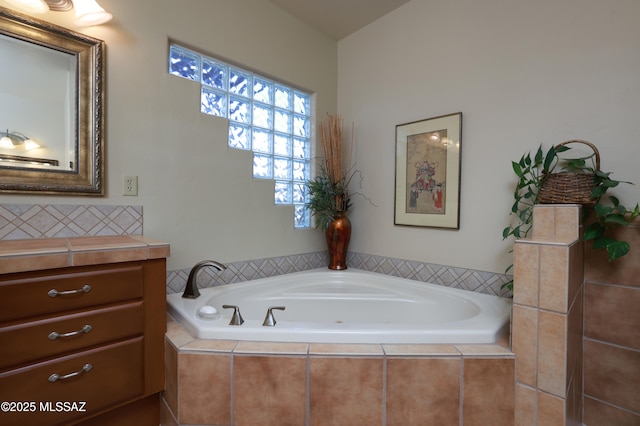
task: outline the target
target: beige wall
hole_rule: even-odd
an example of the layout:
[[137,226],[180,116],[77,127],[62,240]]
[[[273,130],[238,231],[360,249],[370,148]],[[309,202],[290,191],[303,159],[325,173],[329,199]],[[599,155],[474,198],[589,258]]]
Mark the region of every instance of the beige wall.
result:
[[[228,262],[319,251],[325,248],[320,233],[314,230],[293,230],[293,207],[273,206],[273,182],[251,180],[251,153],[229,149],[226,142],[227,122],[199,113],[199,85],[167,74],[168,40],[175,40],[208,53],[275,77],[317,94],[317,111],[321,114],[336,111],[337,63],[337,44],[264,0],[135,0],[99,0],[100,4],[115,17],[109,24],[93,28],[81,29],[73,25],[73,12],[52,12],[42,15],[41,19],[105,40],[107,45],[106,174],[106,196],[102,198],[1,195],[0,203],[113,204],[143,205],[144,211],[144,233],[172,244],[168,270],[191,267],[198,260],[210,258]],[[122,194],[122,175],[139,175],[139,197],[126,197]]]
[[[144,234],[170,242],[172,249],[169,270],[185,268],[206,257],[228,262],[324,250],[321,234],[315,230],[294,231],[291,208],[273,206],[272,183],[250,179],[251,154],[226,148],[226,121],[198,113],[198,86],[166,74],[167,40],[173,39],[279,78],[317,93],[318,115],[338,110],[356,129],[356,166],[363,174],[362,191],[376,206],[354,197],[352,251],[502,273],[511,260],[510,245],[502,242],[501,231],[507,224],[514,182],[510,162],[542,143],[548,146],[574,137],[590,140],[601,149],[604,170],[614,170],[616,177],[639,183],[617,191],[626,205],[640,200],[640,177],[630,159],[639,159],[640,59],[638,51],[640,3],[632,0],[546,0],[534,3],[503,0],[414,0],[337,44],[263,0],[100,0],[100,4],[115,16],[110,24],[80,31],[107,41],[107,197],[93,198],[0,195],[0,203],[134,204],[144,206]],[[460,231],[393,226],[394,170],[394,133],[396,124],[463,111],[461,227]],[[122,175],[139,175],[140,197],[121,197]],[[73,12],[44,14],[45,20],[73,29]],[[237,36],[242,29],[248,36]]]
[[[503,0],[414,0],[338,43],[339,71],[338,110],[356,125],[356,166],[364,176],[362,191],[377,204],[377,208],[358,198],[351,216],[354,227],[351,247],[354,251],[499,272],[511,263],[510,244],[502,243],[502,230],[508,223],[515,180],[510,164],[526,151],[576,138],[594,142],[602,154],[602,169],[615,172],[615,177],[640,183],[636,162],[640,155],[640,80],[639,27],[640,2],[629,0],[546,0],[534,2]],[[463,111],[461,201],[461,227],[460,231],[393,226],[395,125]],[[640,202],[640,184],[615,190],[625,204]]]

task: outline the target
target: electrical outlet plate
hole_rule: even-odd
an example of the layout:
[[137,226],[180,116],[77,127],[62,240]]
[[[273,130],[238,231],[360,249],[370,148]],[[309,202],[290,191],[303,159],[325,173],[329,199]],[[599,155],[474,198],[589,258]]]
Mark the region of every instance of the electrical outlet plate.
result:
[[138,176],[123,176],[123,196],[138,196]]

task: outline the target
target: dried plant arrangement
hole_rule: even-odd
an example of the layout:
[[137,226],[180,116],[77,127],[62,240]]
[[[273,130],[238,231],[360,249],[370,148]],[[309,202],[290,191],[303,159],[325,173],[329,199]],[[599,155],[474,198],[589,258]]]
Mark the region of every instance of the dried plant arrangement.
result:
[[307,206],[316,218],[316,227],[325,229],[336,213],[349,211],[350,203],[349,185],[355,173],[351,168],[352,143],[350,147],[348,157],[345,162],[344,153],[343,134],[342,130],[343,124],[340,116],[328,114],[321,123],[319,129],[320,144],[322,148],[323,156],[319,175],[307,182],[309,199]]

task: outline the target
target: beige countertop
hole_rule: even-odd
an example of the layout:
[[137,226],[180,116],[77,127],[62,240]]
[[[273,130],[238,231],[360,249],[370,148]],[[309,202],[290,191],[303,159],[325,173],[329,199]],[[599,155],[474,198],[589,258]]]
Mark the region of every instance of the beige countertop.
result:
[[0,240],[0,273],[9,273],[39,270],[72,266],[80,266],[164,258],[168,257],[170,252],[169,244],[140,235],[129,236],[109,236],[58,238],[11,240]]

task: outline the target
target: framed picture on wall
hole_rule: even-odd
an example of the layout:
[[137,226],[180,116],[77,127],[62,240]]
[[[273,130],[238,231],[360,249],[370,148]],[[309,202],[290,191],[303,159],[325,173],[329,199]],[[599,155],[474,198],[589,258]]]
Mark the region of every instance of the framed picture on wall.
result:
[[396,125],[396,147],[395,204],[394,225],[402,225],[459,229],[460,195],[460,181],[461,165],[460,158],[462,123],[462,112],[403,124]]

